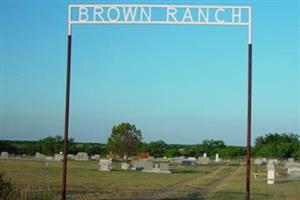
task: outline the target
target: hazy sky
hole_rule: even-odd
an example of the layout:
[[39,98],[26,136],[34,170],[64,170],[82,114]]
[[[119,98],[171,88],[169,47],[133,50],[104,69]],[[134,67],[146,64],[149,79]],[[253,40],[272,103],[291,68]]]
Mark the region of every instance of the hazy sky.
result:
[[[245,145],[246,139],[247,84],[247,27],[198,26],[124,25],[87,25],[73,27],[71,98],[70,111],[70,136],[77,141],[106,142],[112,126],[122,122],[131,122],[141,129],[145,142],[161,139],[169,143],[198,143],[207,138],[224,140],[227,144]],[[67,4],[72,3],[101,3],[105,1],[16,1],[2,0],[0,13],[1,51],[1,102],[0,139],[37,139],[50,135],[63,134],[64,116],[67,32]],[[114,3],[132,3],[211,4],[253,5],[253,138],[269,132],[288,132],[300,134],[300,3],[296,1],[247,1],[242,4],[237,1],[210,3],[213,1],[110,1]]]

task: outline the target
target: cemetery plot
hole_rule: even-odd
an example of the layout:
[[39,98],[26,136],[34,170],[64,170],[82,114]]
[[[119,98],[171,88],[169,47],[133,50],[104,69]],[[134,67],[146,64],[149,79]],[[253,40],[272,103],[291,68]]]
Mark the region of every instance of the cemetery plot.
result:
[[[68,165],[69,170],[68,179],[69,188],[68,191],[68,198],[73,199],[133,199],[204,199],[244,199],[244,184],[240,184],[245,180],[245,165],[242,164],[243,161],[234,160],[229,163],[217,163],[213,160],[208,164],[197,164],[190,166],[182,166],[178,163],[169,165],[169,169],[173,173],[144,173],[143,170],[153,166],[154,169],[156,163],[160,164],[159,168],[162,170],[168,170],[168,166],[164,163],[156,162],[143,162],[141,161],[128,165],[128,163],[110,163],[110,160],[102,159],[104,169],[110,169],[110,171],[98,171],[99,161],[70,161]],[[62,162],[49,162],[46,169],[46,161],[35,161],[13,160],[2,159],[0,162],[0,170],[17,183],[18,187],[35,191],[41,191],[46,189],[46,170],[48,170],[48,183],[50,192],[57,198],[60,198],[61,174]],[[273,185],[267,185],[267,165],[252,165],[252,173],[261,173],[266,174],[255,179],[252,175],[252,193],[253,199],[275,199],[280,200],[284,199],[293,200],[297,200],[300,195],[300,181],[295,179],[290,181],[284,162],[279,162],[275,167],[275,180]],[[135,171],[131,169],[134,165],[138,169],[143,166],[145,168]]]

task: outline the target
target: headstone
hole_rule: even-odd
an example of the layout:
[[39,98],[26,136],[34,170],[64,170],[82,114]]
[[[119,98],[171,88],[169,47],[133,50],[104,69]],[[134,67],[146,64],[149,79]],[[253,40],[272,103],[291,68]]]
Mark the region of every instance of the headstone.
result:
[[296,180],[300,179],[300,168],[296,167],[292,168],[289,168],[288,171],[289,176],[293,179],[298,179]]
[[167,163],[160,163],[160,171],[163,172],[169,173],[170,172],[169,168],[169,164]]
[[9,155],[9,153],[7,152],[1,152],[1,159],[8,159]]
[[287,163],[285,166],[286,170],[287,168],[287,173],[290,174],[290,172],[296,169],[300,169],[300,163],[295,162],[293,163]]
[[82,161],[88,161],[89,159],[89,157],[87,153],[83,152],[78,152],[76,156],[75,155],[75,160]]
[[91,156],[91,160],[99,160],[100,159],[100,155],[96,154]]
[[174,159],[175,163],[180,164],[181,164],[181,163],[184,159],[184,157],[174,157]]
[[266,165],[267,164],[266,159],[256,158],[258,159],[255,159],[254,163],[257,165]]
[[157,163],[153,164],[152,162],[146,162],[144,168],[143,172],[158,173],[171,173],[171,171],[169,169],[169,164],[167,163]]
[[55,158],[51,156],[48,156],[47,155],[46,160],[53,160]]
[[144,164],[145,166],[146,161],[140,160],[141,161],[136,161],[133,163],[133,167],[132,170],[141,171],[144,169]]
[[70,160],[74,160],[75,158],[76,157],[72,154],[67,154],[67,159]]
[[150,156],[146,159],[149,161],[154,161],[156,159],[152,156]]
[[267,184],[274,184],[275,178],[275,170],[273,169],[268,169],[268,170],[267,174],[268,172],[267,177]]
[[219,162],[219,154],[216,154],[215,157],[215,162]]
[[188,160],[195,161],[196,161],[196,158],[194,157],[188,157]]
[[35,159],[40,160],[45,160],[46,158],[47,157],[43,154],[38,153],[40,152],[36,152],[35,157]]
[[289,162],[285,164],[284,168],[287,169],[288,169],[288,175],[289,173],[289,169],[292,168],[300,168],[300,163],[295,162],[289,163]]
[[270,159],[269,158],[268,163],[272,163],[276,165],[278,164],[278,159]]
[[275,166],[273,162],[268,162],[267,167],[267,184],[274,184],[275,178]]
[[144,165],[144,170],[142,170],[146,172],[153,171],[153,163],[151,162],[145,162]]
[[63,155],[61,154],[55,154],[54,156],[54,160],[57,161],[62,161],[63,159]]
[[181,162],[181,166],[192,166],[193,162],[194,161],[188,160],[182,160]]
[[107,159],[100,159],[99,163],[100,165],[100,166],[99,170],[102,171],[110,171],[112,168],[111,164],[112,166],[112,161]]
[[288,158],[288,163],[294,163],[294,158]]
[[207,157],[207,153],[203,153],[203,158],[206,158]]
[[257,158],[257,159],[254,160],[254,164],[259,165],[261,165],[262,161],[262,160]]
[[121,169],[124,170],[128,170],[129,168],[129,164],[124,162],[122,163],[121,164]]
[[209,158],[207,157],[200,157],[199,159],[198,157],[197,164],[201,164],[205,165],[209,164]]

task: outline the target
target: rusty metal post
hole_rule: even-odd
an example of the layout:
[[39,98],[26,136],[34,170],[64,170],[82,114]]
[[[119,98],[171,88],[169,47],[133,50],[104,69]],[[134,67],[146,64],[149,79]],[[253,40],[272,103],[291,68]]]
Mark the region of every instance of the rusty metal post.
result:
[[71,61],[71,35],[68,35],[68,39],[67,56],[67,63],[66,82],[66,88],[65,107],[65,115],[64,134],[64,147],[63,168],[62,187],[62,200],[66,200],[66,190],[67,186],[66,182],[67,178],[67,161],[68,145],[68,141],[69,121],[69,114],[70,94],[70,89]]
[[247,141],[246,160],[247,167],[246,172],[246,200],[249,200],[250,198],[250,184],[251,160],[251,119],[252,111],[251,113],[252,107],[252,44],[248,44],[248,97],[247,116]]

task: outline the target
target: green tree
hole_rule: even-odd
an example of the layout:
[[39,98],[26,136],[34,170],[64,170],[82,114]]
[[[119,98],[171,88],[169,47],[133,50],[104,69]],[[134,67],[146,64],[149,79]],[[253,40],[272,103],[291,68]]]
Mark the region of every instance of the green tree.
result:
[[254,155],[258,156],[271,157],[278,157],[285,158],[293,156],[297,157],[297,153],[300,149],[300,145],[299,136],[294,134],[280,133],[282,134],[276,133],[268,133],[268,134],[256,138],[255,143],[254,151]]
[[207,153],[211,156],[217,153],[222,150],[222,149],[226,147],[224,142],[220,140],[203,140],[202,143],[202,150]]
[[156,157],[163,157],[165,154],[166,149],[168,145],[163,141],[161,140],[157,140],[159,141],[154,141],[149,143],[147,146],[147,150],[150,154],[151,156]]
[[108,152],[109,152],[115,157],[123,158],[127,159],[130,156],[136,155],[137,151],[141,144],[142,138],[142,134],[141,130],[137,129],[135,125],[131,125],[130,123],[122,123],[112,128],[112,132],[108,140]]

